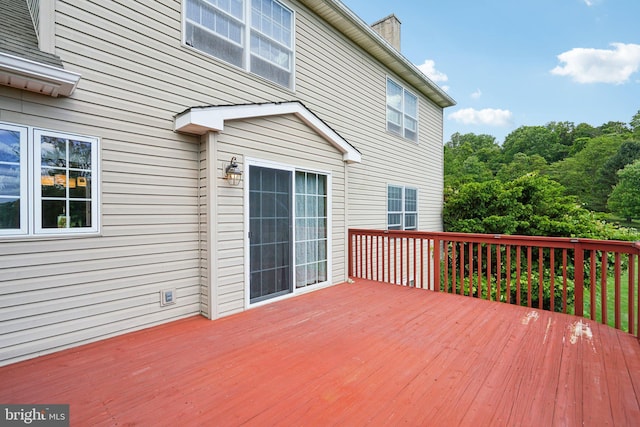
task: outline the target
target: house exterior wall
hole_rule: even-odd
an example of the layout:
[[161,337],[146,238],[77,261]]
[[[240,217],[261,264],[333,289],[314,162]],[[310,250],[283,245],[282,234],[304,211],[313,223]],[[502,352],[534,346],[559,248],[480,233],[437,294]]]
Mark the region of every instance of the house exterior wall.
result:
[[[265,118],[230,122],[217,137],[218,160],[217,177],[223,177],[223,170],[231,157],[236,156],[243,170],[247,170],[246,158],[271,163],[277,168],[280,164],[303,170],[323,172],[331,176],[331,187],[329,193],[331,205],[332,276],[329,283],[342,283],[346,278],[345,241],[345,169],[349,167],[342,160],[342,155],[292,114]],[[243,310],[246,304],[245,297],[245,267],[248,262],[245,251],[247,232],[244,211],[246,203],[244,193],[248,182],[244,179],[238,187],[231,187],[222,179],[218,178],[217,205],[217,268],[213,282],[217,283],[216,308],[219,317]]]
[[[419,187],[419,229],[440,230],[442,193],[442,109],[419,93],[419,143],[402,139],[386,131],[385,88],[387,76],[405,83],[363,50],[296,1],[285,2],[296,12],[296,86],[293,92],[182,45],[182,1],[172,0],[149,2],[83,2],[59,0],[55,2],[55,53],[63,60],[65,68],[83,75],[75,92],[70,98],[55,98],[4,87],[0,87],[0,121],[100,138],[101,152],[101,233],[93,236],[54,238],[0,238],[0,365],[21,359],[200,313],[212,318],[244,309],[244,243],[242,186],[233,189],[217,178],[230,156],[237,156],[243,168],[245,156],[332,173],[333,223],[333,284],[346,280],[345,239],[347,227],[386,228],[386,184],[410,185]],[[362,153],[362,164],[346,165],[337,151],[293,116],[230,122],[216,137],[214,153],[208,147],[208,138],[173,132],[173,116],[191,106],[289,101],[298,99]],[[177,288],[178,304],[160,308],[159,290]],[[216,185],[216,206],[211,206],[207,196],[210,185]],[[216,272],[209,271],[212,259],[211,248],[215,248]],[[400,178],[394,171],[399,167],[407,173]],[[218,216],[210,219],[207,209]]]

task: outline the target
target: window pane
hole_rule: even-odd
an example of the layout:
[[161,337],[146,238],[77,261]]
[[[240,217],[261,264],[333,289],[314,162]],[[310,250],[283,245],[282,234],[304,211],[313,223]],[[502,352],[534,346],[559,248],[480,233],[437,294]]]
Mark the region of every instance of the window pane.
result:
[[63,200],[42,200],[42,228],[68,228],[68,223],[66,213],[66,202]]
[[405,191],[405,211],[409,212],[413,212],[417,211],[417,191],[416,189],[406,188]]
[[0,199],[0,229],[20,229],[20,200],[17,198],[8,198],[4,197]]
[[67,167],[66,154],[66,140],[59,138],[43,136],[41,140],[41,162],[42,166]]
[[413,118],[417,118],[417,97],[410,93],[405,91],[404,106],[404,113],[409,116]]
[[41,195],[44,197],[65,197],[66,195],[67,176],[65,169],[58,169],[42,168],[41,173]]
[[0,129],[0,162],[20,163],[20,147],[21,143],[20,136],[20,132],[4,129]]
[[20,183],[20,168],[19,163],[15,165],[13,164],[6,164],[0,163],[0,197],[14,196],[19,197],[21,188]]
[[387,79],[387,105],[398,111],[402,111],[402,106],[403,88],[399,85],[392,81],[393,80]]
[[392,213],[388,214],[388,228],[391,229],[401,229],[401,226],[402,214],[390,214]]
[[417,223],[417,214],[415,213],[409,213],[405,214],[405,224],[404,228],[407,230],[412,229],[416,229]]
[[91,201],[69,201],[69,228],[80,228],[91,227]]
[[388,212],[397,212],[402,211],[402,187],[390,186],[388,188]]

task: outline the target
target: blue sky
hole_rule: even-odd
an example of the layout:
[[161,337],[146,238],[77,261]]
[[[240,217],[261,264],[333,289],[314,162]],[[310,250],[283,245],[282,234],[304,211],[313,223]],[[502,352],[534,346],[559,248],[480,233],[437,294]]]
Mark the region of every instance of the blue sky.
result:
[[457,101],[457,105],[445,110],[444,143],[455,132],[494,135],[500,144],[510,132],[523,125],[543,125],[551,121],[566,121],[599,126],[609,121],[629,122],[640,107],[640,0],[404,0],[391,2],[387,0],[343,0],[344,4],[369,24],[394,13],[402,23],[402,53]]

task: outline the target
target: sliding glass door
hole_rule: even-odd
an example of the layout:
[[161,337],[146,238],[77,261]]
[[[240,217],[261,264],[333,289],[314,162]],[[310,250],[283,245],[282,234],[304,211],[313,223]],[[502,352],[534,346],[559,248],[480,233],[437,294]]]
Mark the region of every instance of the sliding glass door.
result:
[[292,169],[281,169],[259,165],[249,165],[249,297],[250,303],[255,303],[294,292],[297,289],[306,288],[327,282],[329,274],[329,238],[328,234],[329,222],[329,204],[328,189],[330,185],[328,175],[319,173]]

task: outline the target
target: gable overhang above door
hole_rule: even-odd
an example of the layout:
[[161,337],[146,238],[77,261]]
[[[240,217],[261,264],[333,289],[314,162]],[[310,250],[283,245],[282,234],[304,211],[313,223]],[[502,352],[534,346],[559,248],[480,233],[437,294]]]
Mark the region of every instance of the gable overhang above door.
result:
[[234,105],[195,107],[190,108],[175,116],[174,123],[174,131],[199,135],[209,132],[220,132],[224,130],[224,121],[291,114],[296,116],[325,139],[343,155],[343,160],[347,163],[361,163],[361,153],[328,125],[299,101],[290,102]]

